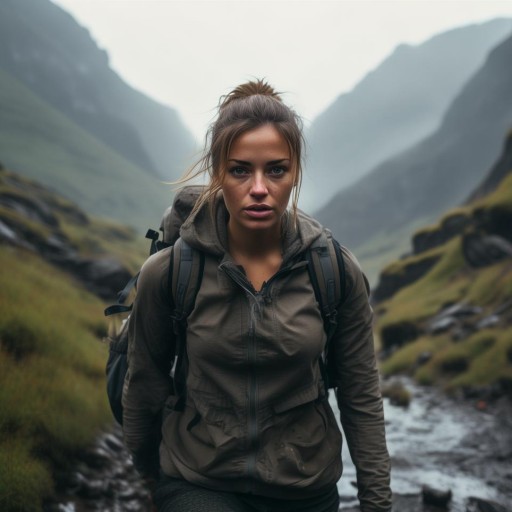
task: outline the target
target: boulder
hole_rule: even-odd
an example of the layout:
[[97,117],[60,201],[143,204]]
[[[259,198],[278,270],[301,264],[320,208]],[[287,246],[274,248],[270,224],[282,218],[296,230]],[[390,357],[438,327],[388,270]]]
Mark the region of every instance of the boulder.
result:
[[381,337],[383,349],[386,352],[390,352],[396,348],[400,347],[418,338],[420,334],[418,327],[413,322],[399,322],[401,323],[392,324],[383,328],[381,331]]
[[418,280],[426,274],[439,260],[439,256],[426,257],[419,259],[413,259],[409,263],[405,262],[399,271],[395,270],[384,271],[380,276],[378,286],[373,290],[371,298],[372,302],[376,304],[391,297],[400,289]]
[[469,233],[463,236],[462,245],[462,249],[465,260],[470,266],[477,268],[488,266],[508,258],[512,258],[512,243],[500,236],[496,235],[486,235],[479,233]]
[[466,512],[511,512],[512,509],[503,506],[496,502],[480,498],[474,497],[469,497],[466,503]]
[[452,498],[452,490],[444,490],[436,489],[425,484],[422,488],[422,495],[423,503],[427,505],[433,505],[442,508],[447,508],[449,503]]

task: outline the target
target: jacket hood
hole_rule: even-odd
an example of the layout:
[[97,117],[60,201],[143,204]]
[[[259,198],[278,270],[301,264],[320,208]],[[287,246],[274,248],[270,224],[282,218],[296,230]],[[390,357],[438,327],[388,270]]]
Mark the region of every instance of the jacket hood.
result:
[[[206,204],[188,217],[181,227],[180,235],[190,246],[216,256],[221,256],[227,253],[228,243],[227,224],[229,219],[229,215],[221,192],[216,196],[212,215],[209,204]],[[287,212],[283,220],[283,263],[293,258],[304,251],[321,235],[323,228],[320,223],[298,209],[296,228],[293,224],[291,213]]]

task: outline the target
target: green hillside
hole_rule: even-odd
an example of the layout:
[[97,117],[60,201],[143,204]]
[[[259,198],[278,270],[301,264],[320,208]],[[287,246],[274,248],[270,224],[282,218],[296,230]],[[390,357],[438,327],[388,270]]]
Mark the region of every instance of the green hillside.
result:
[[110,217],[141,230],[157,225],[164,210],[171,201],[171,187],[159,181],[148,173],[129,162],[39,98],[19,82],[0,70],[0,162],[58,191],[85,210],[98,216]]
[[118,224],[92,219],[67,200],[5,169],[0,169],[0,340],[0,505],[3,512],[41,512],[43,500],[54,493],[54,470],[64,470],[76,454],[90,443],[112,420],[106,397],[104,374],[108,347],[104,342],[108,327],[103,315],[105,303],[89,291],[83,277],[65,270],[72,261],[90,262],[107,257],[116,259],[131,272],[142,263],[146,250],[144,241],[131,230]]
[[[382,273],[381,278],[391,282],[405,281],[413,268],[422,268],[423,275],[409,284],[400,287],[396,292],[376,306],[378,334],[385,358],[381,365],[384,375],[407,373],[423,384],[437,383],[449,390],[462,389],[467,391],[484,390],[489,393],[510,393],[512,389],[512,257],[499,253],[499,246],[512,247],[512,176],[510,172],[494,192],[466,206],[447,213],[437,224],[421,230],[416,236],[437,236],[442,242],[434,247],[389,265]],[[467,240],[480,238],[491,243],[479,256],[485,260],[482,264],[468,262]],[[443,242],[442,237],[447,225],[456,221],[462,226],[458,233]]]

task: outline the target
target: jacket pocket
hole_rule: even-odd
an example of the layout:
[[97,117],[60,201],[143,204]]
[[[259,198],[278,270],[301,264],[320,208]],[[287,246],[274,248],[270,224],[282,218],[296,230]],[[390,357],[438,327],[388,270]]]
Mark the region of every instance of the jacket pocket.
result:
[[319,395],[318,383],[314,382],[289,395],[283,397],[272,404],[273,413],[279,414],[304,404],[315,401]]
[[310,388],[305,388],[295,395],[284,400],[275,405],[274,427],[267,433],[268,438],[273,444],[275,451],[269,458],[268,464],[275,468],[275,475],[280,474],[284,485],[312,482],[318,479],[333,483],[339,476],[339,470],[341,458],[341,434],[332,410],[326,400],[318,401],[318,389],[315,385],[314,391]]

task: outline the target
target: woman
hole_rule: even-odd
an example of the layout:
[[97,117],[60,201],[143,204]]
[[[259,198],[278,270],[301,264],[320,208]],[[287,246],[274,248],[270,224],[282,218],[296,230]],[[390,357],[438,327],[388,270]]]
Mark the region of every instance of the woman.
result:
[[[177,397],[170,395],[170,365],[174,358],[174,339],[170,319],[172,303],[169,286],[169,250],[160,251],[146,262],[139,278],[138,291],[130,323],[129,369],[123,393],[125,441],[139,470],[148,475],[160,470],[153,497],[159,511],[229,511],[233,512],[272,511],[337,512],[339,500],[336,484],[342,473],[341,452],[342,437],[329,404],[322,396],[322,381],[318,362],[326,337],[321,314],[303,261],[306,249],[323,233],[319,223],[296,212],[301,178],[302,134],[298,117],[269,85],[259,80],[239,86],[222,100],[217,118],[210,129],[207,150],[199,169],[210,174],[210,183],[179,233],[185,242],[205,254],[204,275],[187,325],[186,344],[189,363],[186,381],[186,404],[182,411],[172,410]],[[354,257],[343,248],[347,289],[329,357],[336,373],[336,392],[344,431],[356,470],[362,512],[390,511],[389,461],[384,434],[384,423],[372,335],[372,317],[366,281]],[[160,455],[155,457],[155,442],[161,429]],[[287,207],[293,193],[292,208]]]

